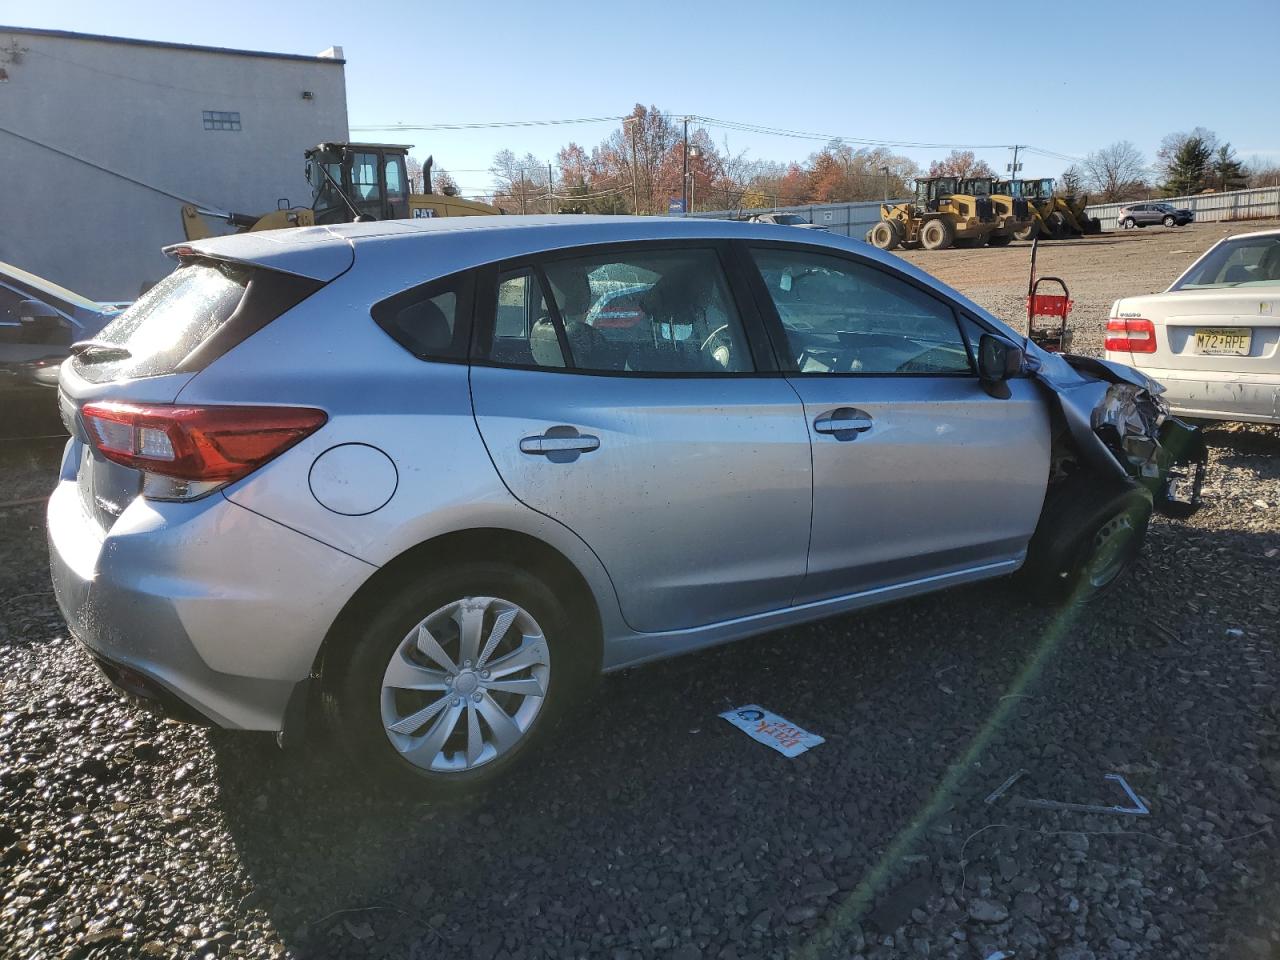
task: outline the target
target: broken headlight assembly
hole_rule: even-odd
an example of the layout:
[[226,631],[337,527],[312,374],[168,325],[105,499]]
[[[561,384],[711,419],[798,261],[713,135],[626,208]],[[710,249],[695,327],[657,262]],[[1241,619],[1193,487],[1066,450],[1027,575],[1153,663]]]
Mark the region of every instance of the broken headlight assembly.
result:
[[1157,510],[1167,516],[1186,518],[1200,507],[1207,455],[1200,431],[1171,415],[1167,405],[1159,395],[1164,389],[1153,381],[1146,388],[1127,383],[1112,383],[1091,417],[1093,429],[1134,480],[1150,490]]

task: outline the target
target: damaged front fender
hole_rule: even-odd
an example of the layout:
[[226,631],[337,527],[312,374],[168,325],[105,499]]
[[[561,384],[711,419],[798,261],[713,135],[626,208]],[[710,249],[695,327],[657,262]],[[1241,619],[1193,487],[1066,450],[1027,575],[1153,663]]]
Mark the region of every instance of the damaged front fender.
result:
[[1200,507],[1207,454],[1200,431],[1172,416],[1160,395],[1164,388],[1132,367],[1092,358],[1036,351],[1028,370],[1047,390],[1082,462],[1100,474],[1145,487],[1151,492],[1156,509],[1168,516],[1188,517]]

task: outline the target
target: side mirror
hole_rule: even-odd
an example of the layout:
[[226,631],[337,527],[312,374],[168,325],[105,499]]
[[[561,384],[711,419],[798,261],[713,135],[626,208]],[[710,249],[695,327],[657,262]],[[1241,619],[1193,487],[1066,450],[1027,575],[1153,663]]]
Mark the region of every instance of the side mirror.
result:
[[978,372],[981,384],[988,394],[999,399],[1007,399],[1012,395],[1006,380],[1021,374],[1025,354],[1021,348],[1000,337],[990,334],[983,334],[979,340],[978,361]]

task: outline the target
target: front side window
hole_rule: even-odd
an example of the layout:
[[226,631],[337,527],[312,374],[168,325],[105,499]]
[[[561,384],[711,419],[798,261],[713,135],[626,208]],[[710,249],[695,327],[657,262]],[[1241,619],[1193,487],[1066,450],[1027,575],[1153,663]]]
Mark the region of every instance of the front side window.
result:
[[351,174],[351,180],[353,192],[359,201],[373,201],[381,199],[378,180],[378,157],[371,153],[355,153],[352,159]]
[[493,344],[490,359],[496,362],[614,373],[711,375],[746,372],[754,370],[742,325],[714,250],[640,251],[633,253],[609,254],[547,262],[540,271],[521,270],[499,276]]
[[969,353],[950,306],[883,270],[837,257],[805,251],[761,248],[752,253],[781,321],[794,370],[802,374],[969,374],[972,370]]

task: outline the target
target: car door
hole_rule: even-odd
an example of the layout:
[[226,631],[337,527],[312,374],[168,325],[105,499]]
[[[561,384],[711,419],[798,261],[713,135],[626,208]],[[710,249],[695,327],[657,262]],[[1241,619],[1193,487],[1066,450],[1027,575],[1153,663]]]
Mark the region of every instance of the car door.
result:
[[[798,396],[770,365],[758,315],[736,302],[716,246],[627,245],[495,268],[478,307],[478,334],[470,381],[477,424],[497,469],[514,497],[574,531],[600,558],[613,581],[626,622],[639,632],[677,630],[789,606],[804,576],[812,491],[809,441]],[[622,297],[627,309],[612,309]]]
[[752,279],[789,381],[801,397],[812,441],[814,498],[808,572],[797,601],[811,601],[911,582],[1008,570],[1019,560],[1035,527],[1048,481],[1050,436],[1047,409],[1031,380],[1013,379],[1008,399],[993,398],[980,386],[955,306],[919,282],[883,265],[837,251],[773,244],[752,246],[746,256],[758,271]]

